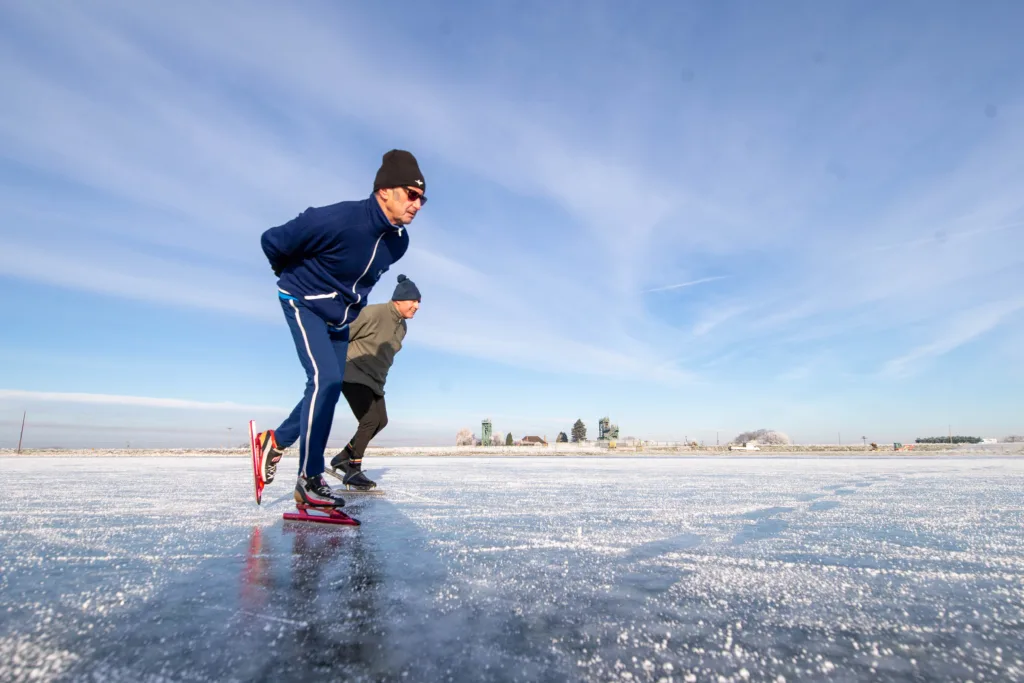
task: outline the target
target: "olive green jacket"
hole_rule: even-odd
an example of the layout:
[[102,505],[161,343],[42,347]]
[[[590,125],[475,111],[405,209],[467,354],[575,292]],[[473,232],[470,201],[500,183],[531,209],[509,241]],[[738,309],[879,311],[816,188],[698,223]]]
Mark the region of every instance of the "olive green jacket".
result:
[[366,306],[350,326],[350,335],[344,381],[369,386],[379,397],[384,395],[384,385],[395,356],[400,350],[407,331],[406,321],[390,302]]

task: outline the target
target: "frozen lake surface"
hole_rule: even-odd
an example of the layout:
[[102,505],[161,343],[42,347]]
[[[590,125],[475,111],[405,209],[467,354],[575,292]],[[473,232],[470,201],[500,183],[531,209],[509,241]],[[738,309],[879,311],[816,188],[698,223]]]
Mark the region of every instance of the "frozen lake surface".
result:
[[0,681],[289,681],[293,680],[564,681],[1024,680],[1024,458],[627,458],[367,458],[367,471],[389,492],[383,497],[348,497],[347,511],[364,522],[358,529],[283,522],[280,514],[291,509],[292,459],[257,508],[245,458],[0,458]]

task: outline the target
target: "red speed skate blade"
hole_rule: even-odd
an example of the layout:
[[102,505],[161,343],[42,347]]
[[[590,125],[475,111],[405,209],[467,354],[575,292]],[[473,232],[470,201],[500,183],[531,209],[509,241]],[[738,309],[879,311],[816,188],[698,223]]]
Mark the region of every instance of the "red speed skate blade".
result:
[[[347,515],[336,508],[321,508],[297,504],[297,512],[293,513],[283,513],[283,519],[291,521],[313,522],[339,525],[358,526],[362,523],[360,521]],[[310,514],[310,510],[316,511],[316,514]]]
[[255,421],[249,421],[249,432],[252,460],[253,474],[255,486],[255,496],[257,504],[261,504],[262,494],[265,484],[263,480],[260,466],[261,458],[260,450],[258,440],[258,433],[256,429]]

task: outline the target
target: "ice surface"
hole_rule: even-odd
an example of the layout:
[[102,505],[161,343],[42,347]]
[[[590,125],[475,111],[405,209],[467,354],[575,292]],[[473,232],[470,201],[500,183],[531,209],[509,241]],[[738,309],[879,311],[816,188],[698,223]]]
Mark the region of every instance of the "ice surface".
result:
[[292,508],[288,475],[268,487],[262,508],[254,505],[247,458],[0,458],[0,681],[184,681],[317,680],[600,681],[1024,680],[1024,458],[628,458],[367,458],[367,470],[389,492],[383,497],[350,497],[346,510],[363,521],[362,528],[321,527],[281,521],[281,513]]

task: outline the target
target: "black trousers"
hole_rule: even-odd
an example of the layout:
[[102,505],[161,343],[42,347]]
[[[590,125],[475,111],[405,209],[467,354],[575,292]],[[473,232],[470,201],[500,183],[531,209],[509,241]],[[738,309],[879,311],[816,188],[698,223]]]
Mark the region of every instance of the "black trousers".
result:
[[360,462],[371,439],[384,429],[388,422],[385,400],[383,396],[379,396],[369,387],[362,384],[342,382],[342,392],[359,423],[356,431],[349,444],[354,454],[353,459]]

